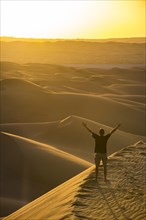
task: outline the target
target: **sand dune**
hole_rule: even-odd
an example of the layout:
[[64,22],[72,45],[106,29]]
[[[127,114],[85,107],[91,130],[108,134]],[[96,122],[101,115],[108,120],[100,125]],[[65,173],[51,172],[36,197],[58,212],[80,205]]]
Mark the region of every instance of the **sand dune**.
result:
[[81,69],[91,68],[98,69],[106,69],[119,68],[126,69],[130,69],[134,67],[145,68],[145,64],[137,64],[139,63],[135,64],[137,63],[133,64],[117,64],[119,63],[115,64],[116,63],[111,64],[107,63],[108,64],[64,64],[64,66],[71,67],[73,67]]
[[[1,155],[3,155],[1,162],[1,187],[2,191],[1,198],[1,213],[4,216],[9,214],[36,198],[85,169],[94,163],[93,153],[94,149],[94,141],[90,134],[85,129],[82,125],[82,122],[86,122],[96,133],[100,127],[104,128],[108,133],[112,128],[102,124],[83,118],[75,116],[70,116],[60,121],[41,123],[25,123],[1,124],[1,130],[6,132],[1,134]],[[119,129],[111,138],[108,145],[108,155],[118,150],[127,145],[139,140],[140,138],[144,140],[145,138],[124,132]],[[51,171],[53,166],[53,172]]]
[[131,84],[125,84],[123,85],[119,84],[115,84],[110,86],[110,89],[113,90],[118,93],[128,94],[129,93],[135,95],[143,95],[145,92],[145,86],[144,82],[143,84],[135,84],[129,83]]
[[[1,130],[8,132],[13,133],[39,141],[45,143],[52,145],[64,151],[81,158],[90,162],[94,163],[93,153],[94,151],[94,141],[90,133],[88,133],[82,125],[83,122],[86,122],[91,129],[97,133],[101,127],[105,129],[106,133],[110,132],[112,129],[111,127],[83,118],[71,115],[62,120],[57,122],[47,123],[40,123],[10,124],[5,124],[1,125]],[[108,155],[126,146],[134,143],[140,139],[145,140],[145,137],[140,136],[132,134],[119,130],[110,138],[108,145]]]
[[35,219],[39,220],[46,219],[53,219],[57,220],[62,219],[86,219],[90,220],[103,219],[133,219],[138,220],[145,219],[146,216],[145,211],[145,177],[144,179],[145,171],[145,156],[146,144],[138,143],[135,145],[126,147],[109,158],[108,167],[109,172],[108,175],[109,181],[105,182],[103,181],[102,166],[100,170],[99,182],[95,182],[94,167],[92,167],[78,175],[29,204],[25,206],[11,215],[5,218],[5,220],[22,219]]
[[128,95],[124,94],[126,95],[121,94],[123,95],[104,94],[103,97],[107,97],[118,102],[123,105],[126,105],[132,108],[141,112],[145,112],[145,111],[146,105],[145,107],[146,100],[146,96],[144,95]]
[[[36,122],[60,120],[71,115],[76,115],[82,117],[105,124],[111,126],[115,123],[121,121],[123,124],[123,130],[128,132],[137,134],[141,135],[145,135],[145,126],[143,122],[145,121],[145,112],[143,112],[143,106],[141,112],[139,114],[139,107],[134,106],[130,103],[126,103],[120,102],[110,97],[99,95],[87,93],[74,93],[64,92],[60,93],[48,92],[33,84],[28,82],[17,79],[9,79],[1,81],[1,102],[2,106],[1,111],[1,116],[2,123],[23,122]],[[82,103],[82,105],[79,104]],[[11,111],[8,110],[11,109]]]
[[[8,214],[62,183],[88,167],[94,162],[93,154],[94,144],[94,140],[81,124],[85,121],[94,132],[98,132],[100,127],[104,128],[107,134],[118,123],[123,123],[119,130],[117,130],[110,139],[108,145],[108,155],[126,146],[131,145],[139,140],[145,140],[145,135],[146,131],[145,122],[146,115],[145,108],[145,102],[146,98],[145,89],[145,65],[137,65],[131,66],[129,63],[122,65],[110,63],[103,66],[95,64],[91,68],[91,63],[83,65],[76,65],[72,64],[66,65],[61,65],[33,63],[21,64],[6,62],[2,62],[0,87],[1,95],[1,131],[6,133],[1,133],[1,165],[2,188],[1,203],[3,216]],[[92,185],[94,176],[92,172],[92,168],[69,182],[64,183],[67,188],[57,188],[50,192],[49,202],[43,206],[47,210],[51,200],[55,202],[49,207],[54,207],[51,214],[46,215],[51,216],[56,215],[58,219],[66,213],[65,219],[74,219],[70,213],[74,209],[76,218],[82,219],[85,215],[79,215],[81,201],[72,200],[77,193],[78,186],[83,184]],[[132,177],[118,176],[124,174],[117,171],[121,168],[119,157],[114,156],[113,162],[108,165],[111,170],[119,179],[116,184],[121,183],[121,178],[125,181],[132,181]],[[112,202],[111,207],[106,208],[108,215],[110,209],[115,219],[122,214],[119,210],[124,210],[126,218],[130,218],[128,211],[118,207],[114,204],[111,193],[110,198]],[[98,195],[99,200],[103,198],[105,202],[103,206],[107,206],[110,192],[106,193],[102,198]],[[130,162],[128,151],[127,156],[122,153],[125,164],[134,164],[134,161]],[[33,213],[28,212],[28,219],[36,212],[37,202],[32,204]],[[131,155],[137,160],[137,153],[133,149],[138,149],[138,146],[130,150]],[[41,206],[38,210],[40,219],[46,212],[39,212]],[[89,194],[89,202],[95,207],[94,199],[92,204]],[[114,187],[114,181],[111,173],[110,178]],[[105,218],[106,214],[103,212],[100,219]],[[87,219],[88,211],[84,206]],[[91,210],[97,216],[97,210]],[[122,200],[120,198],[120,204],[124,207]],[[57,190],[60,195],[56,197]],[[116,162],[116,168],[112,163]],[[142,160],[141,153],[140,157],[142,166]],[[136,177],[140,178],[138,172]],[[84,195],[80,194],[83,200]],[[118,196],[123,196],[122,192]],[[95,190],[92,191],[96,194]],[[72,204],[71,210],[70,203]]]
[[109,181],[106,183],[103,182],[102,167],[100,171],[101,173],[99,179],[98,185],[96,187],[94,172],[91,173],[86,179],[85,183],[82,184],[77,196],[76,197],[75,206],[73,212],[79,219],[133,219],[138,220],[145,219],[146,215],[145,210],[145,178],[144,176],[146,172],[145,167],[145,162],[146,153],[145,155],[146,145],[137,145],[128,147],[120,151],[110,158],[108,166],[109,172]]
[[51,146],[44,144],[22,137],[7,133],[2,133],[1,136],[1,194],[1,217],[11,213],[25,204],[31,201],[53,188],[74,176],[87,168],[92,165],[92,164],[79,158],[57,149]]
[[[112,126],[113,122],[111,122],[114,114],[116,122],[120,117],[125,125],[124,130],[138,134],[138,132],[143,131],[141,134],[145,134],[143,123],[145,116],[144,112],[140,115],[138,110],[144,111],[146,97],[145,90],[145,67],[134,66],[129,68],[123,65],[123,67],[110,66],[106,69],[102,68],[90,68],[84,67],[80,69],[58,65],[44,64],[28,64],[22,65],[14,63],[2,62],[1,65],[1,95],[2,115],[1,119],[3,123],[10,122],[31,122],[59,120],[68,116],[69,115],[76,115],[90,119],[107,125]],[[132,121],[132,126],[124,118],[126,114],[130,121]],[[79,109],[78,103],[82,103]],[[135,101],[137,103],[131,103],[131,101]],[[136,122],[131,119],[137,119]]]
[[64,64],[114,64],[134,64],[136,63],[141,64],[145,64],[145,43],[140,43],[116,42],[96,42],[92,41],[92,42],[85,41],[79,40],[81,41],[72,40],[51,42],[47,41],[38,42],[21,40],[19,38],[14,41],[5,42],[5,41],[1,40],[1,60],[6,61],[22,63],[26,63],[30,62],[35,63],[41,63]]

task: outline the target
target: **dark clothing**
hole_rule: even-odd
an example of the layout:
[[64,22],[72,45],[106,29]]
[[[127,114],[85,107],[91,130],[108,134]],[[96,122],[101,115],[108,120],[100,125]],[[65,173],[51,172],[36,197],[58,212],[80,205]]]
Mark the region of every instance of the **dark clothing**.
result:
[[97,135],[96,133],[92,133],[92,136],[95,140],[95,148],[94,152],[97,153],[107,153],[107,150],[106,145],[108,140],[111,135],[111,133],[108,134],[104,136]]

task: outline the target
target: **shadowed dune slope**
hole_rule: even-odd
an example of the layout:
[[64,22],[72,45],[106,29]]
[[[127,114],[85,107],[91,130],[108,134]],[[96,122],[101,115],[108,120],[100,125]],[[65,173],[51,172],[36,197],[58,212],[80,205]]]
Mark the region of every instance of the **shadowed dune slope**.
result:
[[87,168],[92,165],[92,164],[79,158],[57,149],[49,145],[44,144],[25,138],[11,134],[5,133],[1,133],[1,146],[0,151],[1,158],[0,162],[1,190],[1,216],[7,215],[11,213],[25,204],[35,199],[51,189],[59,185]]
[[9,216],[5,218],[5,220],[34,219],[40,220],[45,219],[53,219],[57,220],[62,219],[84,219],[88,220],[105,219],[133,219],[138,220],[145,219],[146,216],[145,211],[145,180],[144,176],[146,171],[145,168],[146,162],[145,158],[146,156],[145,152],[146,148],[145,144],[141,142],[125,148],[111,156],[108,162],[108,176],[110,181],[106,182],[103,181],[102,167],[100,167],[100,174],[98,184],[95,180],[95,175],[92,167],[78,175],[32,202]]
[[1,111],[1,123],[24,122],[36,122],[60,120],[62,118],[68,117],[68,115],[75,115],[93,120],[94,121],[111,126],[115,123],[121,121],[123,125],[123,130],[136,134],[145,135],[145,110],[137,108],[129,103],[124,103],[110,97],[102,96],[93,94],[73,93],[56,93],[47,91],[29,82],[23,80],[15,79],[7,79],[1,81],[1,102],[2,106]]
[[[106,133],[111,132],[112,128],[103,124],[84,118],[72,115],[59,121],[49,123],[27,123],[1,124],[1,130],[7,132],[15,134],[35,140],[52,145],[66,152],[70,153],[88,161],[94,163],[93,153],[94,151],[94,140],[91,135],[82,125],[83,122],[87,123],[88,126],[96,133],[98,133],[100,128],[104,128]],[[134,143],[141,139],[144,140],[146,138],[138,135],[134,135],[123,131],[122,132],[123,126],[121,126],[120,130],[118,130],[113,134],[109,140],[108,145],[108,155],[126,146]],[[116,126],[116,124],[113,125]]]

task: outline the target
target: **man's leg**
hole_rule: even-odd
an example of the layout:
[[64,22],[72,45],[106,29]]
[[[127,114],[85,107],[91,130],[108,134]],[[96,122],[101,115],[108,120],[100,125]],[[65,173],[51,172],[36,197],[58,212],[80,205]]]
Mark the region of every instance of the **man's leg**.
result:
[[95,165],[96,167],[95,169],[96,181],[98,177],[98,170],[100,162],[100,158],[97,154],[95,157]]
[[104,169],[104,179],[106,182],[107,178],[107,156],[105,154],[102,158],[103,165]]

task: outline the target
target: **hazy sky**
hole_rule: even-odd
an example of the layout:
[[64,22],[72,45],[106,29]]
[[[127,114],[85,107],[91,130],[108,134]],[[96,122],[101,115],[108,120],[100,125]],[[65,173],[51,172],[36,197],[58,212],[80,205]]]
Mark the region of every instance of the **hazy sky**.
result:
[[145,12],[146,0],[93,0],[95,1],[88,0],[84,1],[84,0],[65,1],[35,0],[18,0],[15,1],[11,0],[1,0],[1,36],[31,37],[38,38],[104,38],[127,37],[141,37],[145,36]]

